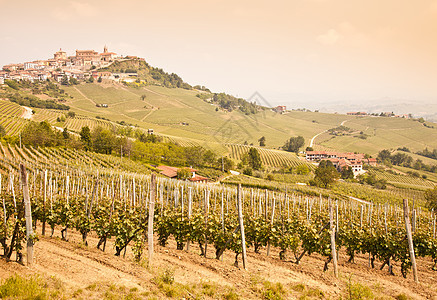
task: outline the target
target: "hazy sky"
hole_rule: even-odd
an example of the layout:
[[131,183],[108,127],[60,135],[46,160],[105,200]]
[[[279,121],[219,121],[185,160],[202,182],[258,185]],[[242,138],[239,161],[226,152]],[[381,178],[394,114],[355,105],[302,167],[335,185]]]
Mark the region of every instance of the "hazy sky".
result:
[[244,1],[210,0],[140,1],[132,0],[72,1],[56,0],[20,1],[0,0],[0,65],[51,57],[60,47],[72,56],[76,49],[93,49],[101,51],[106,43],[110,51],[144,57],[150,64],[178,74],[190,84],[202,84],[217,92],[222,91],[246,98],[258,91],[272,104],[284,103],[291,106],[309,103],[346,102],[351,103],[379,99],[402,99],[423,102],[437,102],[437,0],[296,0]]

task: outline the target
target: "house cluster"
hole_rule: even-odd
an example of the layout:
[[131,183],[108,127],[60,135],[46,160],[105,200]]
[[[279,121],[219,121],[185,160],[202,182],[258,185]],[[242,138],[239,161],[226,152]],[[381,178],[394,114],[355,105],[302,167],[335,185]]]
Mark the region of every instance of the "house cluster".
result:
[[281,113],[281,114],[286,112],[287,111],[286,106],[278,106],[276,107],[275,107],[272,109],[274,112]]
[[[175,167],[168,166],[162,165],[163,166],[158,166],[157,169],[159,169],[161,174],[167,177],[176,179],[178,174],[179,168]],[[188,178],[189,181],[194,182],[199,182],[206,183],[208,182],[208,178],[196,174],[196,170],[191,168],[189,168],[189,170],[191,174],[190,178]]]
[[[31,81],[46,80],[50,78],[60,82],[66,76],[68,79],[73,78],[80,80],[91,76],[95,79],[101,77],[105,79],[115,79],[120,77],[110,72],[98,72],[94,70],[108,66],[114,61],[119,60],[131,59],[133,57],[122,57],[113,52],[109,52],[107,47],[105,46],[102,53],[92,50],[76,50],[75,56],[67,56],[67,53],[61,49],[55,53],[52,58],[45,60],[39,60],[15,64],[9,64],[4,66],[0,73],[0,84],[4,84],[4,80],[8,79],[13,80],[27,80]],[[122,75],[121,77],[128,76],[129,75]]]
[[401,118],[408,119],[412,118],[412,115],[410,114],[403,114],[397,115],[392,112],[387,112],[375,113],[369,114],[365,112],[348,112],[347,115],[356,116],[379,116],[388,117]]
[[351,167],[354,173],[360,173],[363,169],[363,164],[367,164],[372,166],[376,166],[377,162],[375,158],[365,158],[364,154],[348,153],[335,152],[321,151],[306,151],[306,160],[312,162],[318,162],[322,160],[330,160],[339,172],[344,168]]

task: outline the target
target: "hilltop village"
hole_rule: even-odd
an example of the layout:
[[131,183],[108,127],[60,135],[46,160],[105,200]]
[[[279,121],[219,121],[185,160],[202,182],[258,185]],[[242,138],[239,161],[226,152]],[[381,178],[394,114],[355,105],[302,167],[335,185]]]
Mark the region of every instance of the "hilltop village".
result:
[[77,80],[83,80],[92,77],[95,79],[101,78],[129,82],[136,80],[131,78],[130,74],[123,73],[117,74],[109,72],[99,72],[97,69],[105,68],[114,62],[134,59],[145,60],[134,56],[123,56],[113,52],[109,52],[107,47],[105,46],[102,53],[92,50],[76,50],[75,56],[68,56],[66,52],[61,49],[54,53],[53,57],[46,60],[38,60],[21,63],[4,65],[0,73],[0,84],[4,84],[4,80],[23,80],[34,81],[52,79],[60,83],[66,77],[69,81],[72,77]]

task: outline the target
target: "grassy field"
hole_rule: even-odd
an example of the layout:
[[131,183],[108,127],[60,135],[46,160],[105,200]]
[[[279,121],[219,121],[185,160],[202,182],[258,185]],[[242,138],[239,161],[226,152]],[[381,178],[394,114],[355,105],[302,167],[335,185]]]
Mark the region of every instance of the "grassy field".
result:
[[[266,149],[278,150],[289,137],[301,135],[305,138],[305,146],[309,145],[312,138],[317,135],[314,146],[315,150],[335,150],[367,153],[374,156],[382,149],[394,150],[400,147],[409,147],[413,152],[427,148],[432,149],[437,148],[437,128],[427,128],[417,121],[404,119],[380,117],[361,117],[313,112],[292,111],[284,114],[278,114],[268,110],[253,115],[246,115],[239,111],[227,112],[196,97],[198,91],[164,87],[152,85],[138,88],[128,87],[113,82],[93,83],[95,84],[83,83],[75,86],[63,87],[70,97],[66,103],[76,114],[76,118],[69,118],[64,122],[55,121],[65,112],[35,108],[36,113],[32,119],[36,121],[47,120],[57,126],[79,131],[81,127],[87,125],[93,128],[99,125],[108,128],[115,126],[116,122],[123,122],[145,129],[153,128],[155,132],[168,140],[185,146],[199,145],[212,149],[221,155],[226,154],[234,155],[227,144],[241,145],[245,144],[258,146],[258,138],[266,136]],[[10,134],[16,134],[26,123],[18,118],[16,114],[22,114],[22,108],[3,99],[0,103],[0,111],[2,117],[0,121]],[[325,131],[343,124],[351,129],[351,133],[341,136],[330,135]],[[360,132],[366,135],[365,139],[358,138]],[[96,106],[100,104],[108,104],[107,108]],[[429,164],[428,159],[420,157],[424,162]],[[287,161],[284,156],[281,164]]]
[[[377,117],[361,117],[347,121],[344,125],[356,131],[354,134],[342,136],[335,136],[327,134],[323,134],[317,141],[322,147],[344,151],[356,151],[370,154],[375,156],[380,150],[387,149],[396,149],[399,147],[407,147],[414,151],[422,150],[427,147],[431,149],[437,148],[437,128],[427,128],[417,121],[397,118]],[[357,138],[360,131],[367,135],[366,139]]]
[[[282,115],[269,111],[247,116],[238,111],[226,112],[221,110],[217,111],[215,106],[203,101],[195,96],[198,92],[194,90],[172,89],[156,86],[150,86],[142,88],[129,88],[112,84],[83,84],[66,88],[67,93],[74,97],[68,103],[75,112],[92,117],[101,116],[114,121],[123,121],[145,128],[152,128],[157,132],[167,135],[193,139],[201,143],[231,143],[242,144],[246,141],[255,144],[261,136],[267,136],[267,146],[271,148],[277,148],[283,145],[286,139],[292,136],[303,135],[308,144],[312,136],[324,130],[337,126],[343,121],[352,118],[349,116],[317,113],[299,112],[292,112]],[[96,104],[106,103],[110,107],[104,108],[96,107]],[[146,96],[145,101],[141,99],[142,94]]]

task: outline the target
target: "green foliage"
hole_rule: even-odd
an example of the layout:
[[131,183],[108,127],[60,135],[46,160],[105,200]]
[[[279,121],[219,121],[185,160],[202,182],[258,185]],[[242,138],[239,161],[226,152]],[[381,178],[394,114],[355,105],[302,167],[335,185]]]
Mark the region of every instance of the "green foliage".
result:
[[105,129],[101,127],[96,127],[91,134],[92,142],[92,146],[94,151],[100,153],[111,154],[113,150],[115,145],[116,137],[114,133],[107,129]]
[[310,171],[307,165],[298,165],[296,168],[296,174],[301,175],[305,175],[309,173]]
[[139,80],[144,80],[151,83],[155,84],[159,84],[166,87],[171,88],[176,88],[191,89],[191,86],[183,81],[178,75],[173,73],[169,74],[159,68],[155,68],[151,66],[146,62],[140,59],[129,59],[131,60],[120,61],[116,61],[109,66],[98,70],[101,71],[107,71],[115,73],[136,73]]
[[304,138],[301,136],[297,136],[299,137],[292,137],[288,140],[285,143],[283,147],[282,147],[285,151],[298,153],[300,148],[303,147],[303,146],[305,142]]
[[259,146],[264,147],[262,146],[266,146],[266,140],[265,136],[263,136],[257,141],[259,142]]
[[17,81],[13,80],[5,80],[5,84],[7,85],[11,88],[15,90],[19,90],[19,85]]
[[89,127],[87,126],[84,127],[83,126],[80,132],[80,139],[84,145],[84,149],[87,151],[91,150],[92,148],[92,142],[91,131]]
[[44,299],[48,298],[46,289],[44,287],[45,285],[40,278],[36,277],[29,277],[25,278],[18,275],[13,276],[3,280],[0,286],[0,298],[13,299]]
[[[234,110],[238,109],[246,115],[255,114],[262,108],[255,103],[249,102],[241,98],[237,98],[231,95],[223,93],[214,93],[211,102],[216,104],[223,109],[230,112]],[[201,98],[209,99],[210,97],[204,96],[205,94],[199,94]]]
[[26,145],[31,145],[35,147],[40,146],[44,147],[55,146],[61,145],[61,141],[63,138],[58,131],[55,132],[47,121],[45,121],[38,123],[34,122],[30,122],[23,130],[21,134],[22,143]]
[[32,107],[49,109],[68,110],[70,109],[70,107],[64,104],[57,103],[53,100],[43,100],[37,97],[32,95],[22,96],[20,94],[16,93],[17,94],[10,94],[6,96],[12,101],[22,106],[27,106]]
[[185,180],[191,178],[191,172],[189,168],[179,168],[177,172],[177,178],[183,180]]
[[275,283],[275,284],[268,281],[264,281],[264,287],[262,293],[263,299],[268,300],[281,300],[285,298],[286,293],[285,289],[281,283]]
[[364,299],[362,300],[369,299],[373,299],[375,298],[372,291],[369,287],[364,285],[360,283],[348,283],[348,299],[355,299],[359,300]]
[[437,211],[437,187],[432,188],[434,189],[429,189],[425,192],[424,196],[426,201],[426,203],[429,209],[434,209],[434,211]]
[[346,166],[342,168],[341,173],[341,178],[344,179],[352,179],[354,178],[354,174],[352,168],[350,166]]
[[339,174],[336,169],[333,165],[331,161],[327,160],[322,160],[319,164],[319,165],[315,171],[315,176],[313,182],[312,180],[312,184],[318,186],[326,188],[330,185],[334,183],[339,177]]
[[251,147],[247,153],[242,157],[242,162],[240,162],[244,165],[248,165],[250,168],[251,169],[255,170],[259,170],[262,168],[262,164],[261,157],[258,150],[255,148]]

